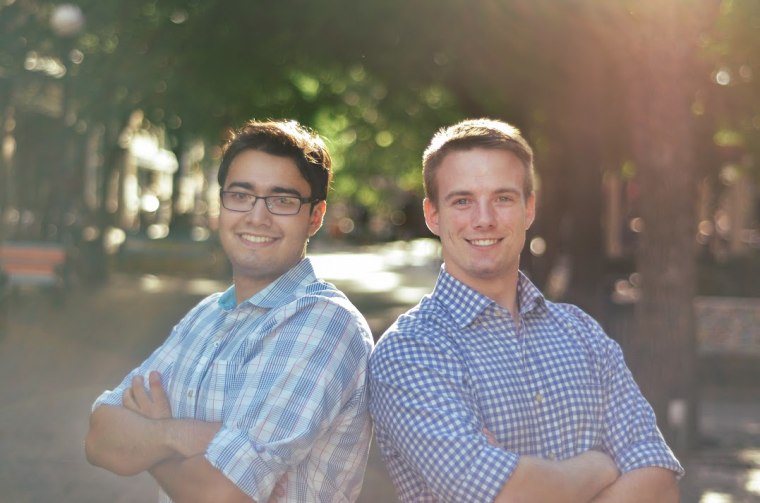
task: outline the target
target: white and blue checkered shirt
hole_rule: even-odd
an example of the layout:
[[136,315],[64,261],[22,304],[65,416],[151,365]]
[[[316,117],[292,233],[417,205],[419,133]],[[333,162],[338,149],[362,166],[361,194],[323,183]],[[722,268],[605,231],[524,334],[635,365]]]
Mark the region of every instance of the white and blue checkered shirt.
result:
[[[433,292],[397,321],[378,342],[370,363],[370,407],[375,423],[376,436],[391,477],[402,501],[492,502],[513,472],[521,455],[563,460],[595,448],[611,455],[622,473],[641,467],[660,466],[682,475],[684,471],[662,438],[652,410],[635,383],[617,343],[606,336],[594,320],[575,306],[548,302],[526,276],[520,275],[518,293],[522,325],[517,331],[509,311],[453,278],[443,268]],[[501,447],[491,446],[482,431],[484,427],[492,432]]]
[[[224,423],[205,454],[207,460],[256,501],[267,501],[276,482],[287,472],[286,498],[277,501],[324,502],[355,501],[361,489],[371,436],[371,423],[368,411],[367,366],[373,342],[369,327],[357,309],[334,286],[316,279],[309,258],[304,260],[256,295],[236,306],[234,288],[206,297],[177,324],[168,339],[114,390],[103,393],[92,408],[103,404],[120,405],[122,393],[136,373],[147,377],[152,369],[160,372],[171,403],[173,417]],[[162,492],[161,500],[170,501]]]

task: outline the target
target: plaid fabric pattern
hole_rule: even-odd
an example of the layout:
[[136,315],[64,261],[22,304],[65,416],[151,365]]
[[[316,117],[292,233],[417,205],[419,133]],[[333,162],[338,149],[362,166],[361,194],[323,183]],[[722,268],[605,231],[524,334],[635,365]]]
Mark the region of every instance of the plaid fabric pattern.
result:
[[285,501],[332,502],[355,501],[361,489],[371,435],[366,374],[373,341],[367,322],[345,296],[331,285],[316,279],[308,258],[256,295],[236,306],[233,287],[204,299],[177,324],[168,339],[144,362],[129,374],[115,390],[103,392],[92,408],[103,404],[120,405],[122,393],[136,373],[146,377],[152,369],[160,372],[172,406],[173,417],[222,422],[223,426],[208,448],[205,458],[256,501],[267,501],[276,481],[288,473]]
[[[683,470],[658,431],[654,414],[625,365],[621,350],[592,318],[573,305],[549,303],[522,273],[518,285],[521,325],[516,327],[508,310],[454,279],[442,268],[434,291],[395,323],[378,342],[370,363],[370,408],[383,457],[402,501],[429,502],[475,502],[492,501],[509,478],[521,455],[563,460],[594,448],[610,455],[623,473],[638,468],[652,466],[664,467],[682,476]],[[500,447],[489,445],[483,427],[493,433]]]

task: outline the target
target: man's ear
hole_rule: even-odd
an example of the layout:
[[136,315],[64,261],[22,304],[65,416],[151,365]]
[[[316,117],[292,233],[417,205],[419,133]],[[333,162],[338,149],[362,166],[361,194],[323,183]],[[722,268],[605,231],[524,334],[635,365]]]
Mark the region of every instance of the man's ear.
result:
[[435,204],[430,199],[426,197],[423,201],[423,209],[425,220],[426,225],[428,228],[434,235],[439,236],[438,214],[438,210]]
[[326,201],[322,200],[315,204],[311,210],[310,217],[308,233],[310,237],[314,236],[321,227],[323,223],[324,218],[326,211]]
[[526,201],[526,231],[530,228],[533,223],[535,219],[536,213],[536,195],[533,191],[528,197]]

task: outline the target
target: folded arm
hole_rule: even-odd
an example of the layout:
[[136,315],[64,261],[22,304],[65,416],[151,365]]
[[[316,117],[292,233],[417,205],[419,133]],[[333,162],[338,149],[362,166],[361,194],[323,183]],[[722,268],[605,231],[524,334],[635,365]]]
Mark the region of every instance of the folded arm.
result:
[[150,473],[158,482],[164,490],[176,503],[195,502],[214,502],[225,503],[250,502],[254,501],[221,472],[208,462],[203,455],[199,455],[186,458],[171,458],[156,465],[150,469]]
[[[609,456],[597,451],[590,451],[560,462],[525,456],[521,457],[511,476],[494,501],[498,502],[541,501],[573,501],[590,502],[593,497],[615,482],[618,477],[617,467]],[[483,432],[490,445],[498,447],[498,441],[490,431],[484,428]]]
[[146,393],[141,377],[136,377],[131,388],[125,390],[123,396],[123,406],[102,405],[94,410],[90,418],[90,427],[85,440],[85,451],[89,462],[120,475],[134,475],[149,469],[160,462],[175,457],[186,457],[202,454],[219,428],[220,424],[187,419],[172,419],[167,398],[160,386],[160,376],[154,372],[150,377],[151,396]]
[[[192,420],[172,419],[169,401],[161,385],[160,374],[152,371],[149,378],[150,394],[146,391],[142,377],[138,376],[133,379],[132,386],[123,392],[123,407],[99,407],[93,414],[93,421],[97,428],[91,428],[93,442],[88,442],[88,459],[92,450],[94,464],[99,464],[116,473],[129,474],[148,470],[168,495],[176,502],[254,502],[226,476],[207,461],[203,455],[214,436],[220,429],[221,424]],[[275,488],[272,498],[284,495],[283,485],[287,479],[283,478]],[[123,436],[113,436],[114,431],[126,425]],[[111,441],[103,442],[103,436]]]
[[617,468],[611,458],[601,452],[590,451],[563,461],[554,461],[528,456],[523,456],[495,500],[496,503],[512,503],[542,501],[555,501],[587,503],[593,501],[594,497],[615,481],[618,476]]
[[657,467],[648,467],[633,470],[624,474],[608,487],[591,502],[596,503],[678,503],[680,499],[679,490],[675,475],[671,470]]

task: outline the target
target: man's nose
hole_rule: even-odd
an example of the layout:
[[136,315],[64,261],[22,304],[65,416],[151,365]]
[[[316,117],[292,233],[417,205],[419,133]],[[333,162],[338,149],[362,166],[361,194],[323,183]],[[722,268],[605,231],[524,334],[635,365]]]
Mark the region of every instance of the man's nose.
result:
[[266,201],[262,198],[258,197],[254,201],[250,210],[246,214],[246,219],[254,222],[267,221],[270,219],[271,215],[266,205]]
[[490,201],[483,200],[481,201],[477,201],[473,209],[473,213],[472,217],[474,226],[480,227],[493,225],[496,219],[496,211],[493,205]]

